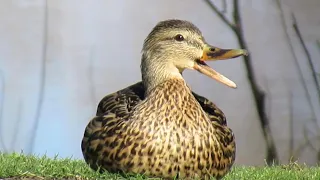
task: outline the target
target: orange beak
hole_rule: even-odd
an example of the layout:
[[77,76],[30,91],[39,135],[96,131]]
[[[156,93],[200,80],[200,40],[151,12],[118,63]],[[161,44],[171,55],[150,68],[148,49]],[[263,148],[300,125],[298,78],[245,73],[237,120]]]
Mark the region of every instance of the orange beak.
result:
[[203,54],[199,61],[198,59],[194,65],[194,69],[200,72],[201,73],[206,75],[211,78],[216,80],[221,83],[226,85],[232,88],[236,88],[237,87],[235,83],[226,77],[216,71],[210,67],[205,63],[205,61],[209,61],[222,60],[235,58],[243,55],[247,56],[248,55],[248,51],[243,49],[222,49],[208,45],[206,45],[203,50]]

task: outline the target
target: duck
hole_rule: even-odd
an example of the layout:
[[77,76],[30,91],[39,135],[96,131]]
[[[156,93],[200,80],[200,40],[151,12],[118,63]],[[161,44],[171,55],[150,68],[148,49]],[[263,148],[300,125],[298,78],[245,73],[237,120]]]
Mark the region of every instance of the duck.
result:
[[221,179],[231,170],[235,160],[236,150],[235,137],[233,131],[228,127],[225,115],[215,104],[206,98],[193,92],[181,74],[187,69],[195,70],[231,88],[236,88],[236,84],[207,65],[205,61],[226,60],[249,54],[245,49],[223,49],[207,44],[199,28],[189,21],[177,19],[169,19],[158,22],[145,39],[143,44],[140,68],[142,80],[106,96],[99,102],[95,117],[90,120],[85,129],[81,145],[82,152],[86,163],[94,170],[99,170],[103,172],[131,174],[142,174],[148,177],[156,177],[166,179],[180,178],[185,179],[208,179],[212,178]]

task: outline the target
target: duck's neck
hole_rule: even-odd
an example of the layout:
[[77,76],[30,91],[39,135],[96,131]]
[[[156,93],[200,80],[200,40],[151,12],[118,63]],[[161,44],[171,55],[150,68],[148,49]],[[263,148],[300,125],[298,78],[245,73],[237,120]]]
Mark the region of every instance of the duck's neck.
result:
[[184,81],[184,80],[180,71],[174,65],[174,64],[169,61],[165,58],[154,58],[151,60],[147,60],[144,58],[151,58],[144,55],[142,57],[141,69],[142,75],[142,80],[146,89],[145,94],[147,96],[149,95],[152,90],[152,89],[166,81],[174,79]]

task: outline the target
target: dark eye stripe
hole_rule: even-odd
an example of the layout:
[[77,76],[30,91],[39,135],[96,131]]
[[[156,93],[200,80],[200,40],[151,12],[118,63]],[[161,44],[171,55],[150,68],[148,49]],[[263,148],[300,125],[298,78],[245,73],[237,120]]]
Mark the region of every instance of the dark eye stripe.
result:
[[[197,41],[188,41],[188,37],[187,39],[184,39],[186,43],[188,43],[190,45],[200,49],[203,49],[202,43]],[[165,37],[167,38],[163,38],[162,41],[175,40],[175,38],[169,37]]]

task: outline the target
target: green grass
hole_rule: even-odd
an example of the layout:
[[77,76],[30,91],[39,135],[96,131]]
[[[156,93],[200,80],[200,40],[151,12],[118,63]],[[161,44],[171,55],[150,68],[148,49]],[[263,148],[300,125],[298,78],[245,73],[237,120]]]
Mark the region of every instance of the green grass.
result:
[[[42,157],[28,156],[16,153],[10,154],[6,154],[0,153],[0,179],[40,179],[77,179],[75,180],[88,179],[144,179],[145,177],[137,175],[124,177],[117,174],[105,173],[101,174],[92,170],[86,165],[84,161],[80,160],[63,159],[55,158],[51,159],[45,156]],[[278,180],[304,180],[320,179],[320,167],[308,167],[299,165],[295,163],[291,163],[286,165],[267,167],[234,167],[233,170],[223,179],[230,180],[253,180],[257,179]]]

